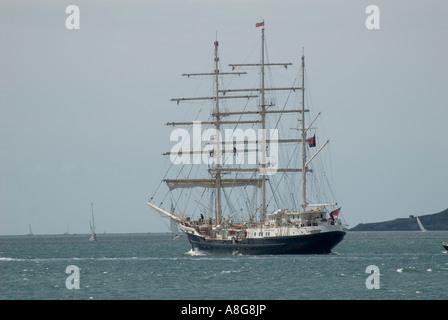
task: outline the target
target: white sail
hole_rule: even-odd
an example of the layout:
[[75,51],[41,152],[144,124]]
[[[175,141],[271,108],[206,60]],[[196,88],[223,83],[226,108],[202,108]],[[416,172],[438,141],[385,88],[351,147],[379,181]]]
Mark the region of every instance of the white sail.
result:
[[95,225],[94,221],[93,204],[94,203],[91,203],[92,213],[92,219],[93,220],[89,221],[90,226],[90,230],[91,232],[89,240],[92,241],[96,241]]
[[[197,187],[208,188],[216,188],[218,182],[214,179],[164,179],[170,189],[183,188],[193,188]],[[254,186],[261,187],[261,179],[220,179],[220,188],[227,187],[235,187]]]
[[418,217],[417,215],[416,220],[417,218],[417,222],[422,232],[426,232],[427,231],[422,224],[419,218]]

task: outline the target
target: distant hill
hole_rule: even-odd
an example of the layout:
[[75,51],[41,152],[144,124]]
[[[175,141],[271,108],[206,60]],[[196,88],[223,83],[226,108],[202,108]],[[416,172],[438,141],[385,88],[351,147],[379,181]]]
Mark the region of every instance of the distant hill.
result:
[[[396,218],[398,219],[383,222],[373,223],[361,223],[354,227],[348,230],[353,231],[405,231],[420,230],[415,216],[411,216],[407,218]],[[418,216],[420,220],[423,225],[428,231],[435,230],[448,230],[448,208],[443,211],[438,213]]]

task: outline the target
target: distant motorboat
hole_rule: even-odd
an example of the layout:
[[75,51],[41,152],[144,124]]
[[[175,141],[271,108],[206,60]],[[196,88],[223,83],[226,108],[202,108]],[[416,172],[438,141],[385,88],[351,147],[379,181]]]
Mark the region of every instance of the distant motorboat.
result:
[[443,242],[442,244],[446,251],[447,250],[448,252],[448,242]]

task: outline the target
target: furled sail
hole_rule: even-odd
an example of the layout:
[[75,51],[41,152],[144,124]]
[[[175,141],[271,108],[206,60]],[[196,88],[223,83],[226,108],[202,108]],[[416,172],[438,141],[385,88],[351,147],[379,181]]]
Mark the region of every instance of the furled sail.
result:
[[[172,190],[178,188],[193,188],[197,187],[208,188],[217,188],[218,180],[214,179],[164,179],[165,182],[171,191]],[[221,188],[250,186],[261,187],[263,179],[259,179],[255,178],[251,179],[247,178],[245,179],[220,179],[219,182]]]

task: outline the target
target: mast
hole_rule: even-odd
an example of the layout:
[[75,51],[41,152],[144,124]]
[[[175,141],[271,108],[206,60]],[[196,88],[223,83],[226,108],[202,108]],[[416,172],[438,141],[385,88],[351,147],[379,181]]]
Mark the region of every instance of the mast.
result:
[[[264,90],[265,86],[264,79],[265,81],[264,62],[264,20],[263,22],[262,33],[261,56],[261,115],[262,129],[261,146],[262,152],[261,171],[261,175],[266,175],[266,121],[265,106],[266,108],[265,101],[265,94]],[[266,180],[264,176],[262,179],[262,215],[261,224],[263,225],[265,221],[266,215]]]
[[302,56],[302,92],[302,102],[301,100],[302,108],[302,144],[302,211],[305,212],[306,210],[307,205],[306,200],[306,145],[305,147],[306,141],[305,116],[304,109],[305,111],[305,89],[304,78],[305,62],[305,58],[303,54]]
[[215,108],[215,117],[216,119],[215,124],[217,135],[217,153],[216,188],[217,194],[216,217],[216,225],[222,224],[221,223],[222,216],[221,211],[221,145],[220,136],[221,138],[220,129],[220,122],[219,99],[219,65],[218,48],[219,44],[217,40],[214,43],[215,48],[214,52],[215,68],[215,92],[216,96],[215,103],[216,101]]

